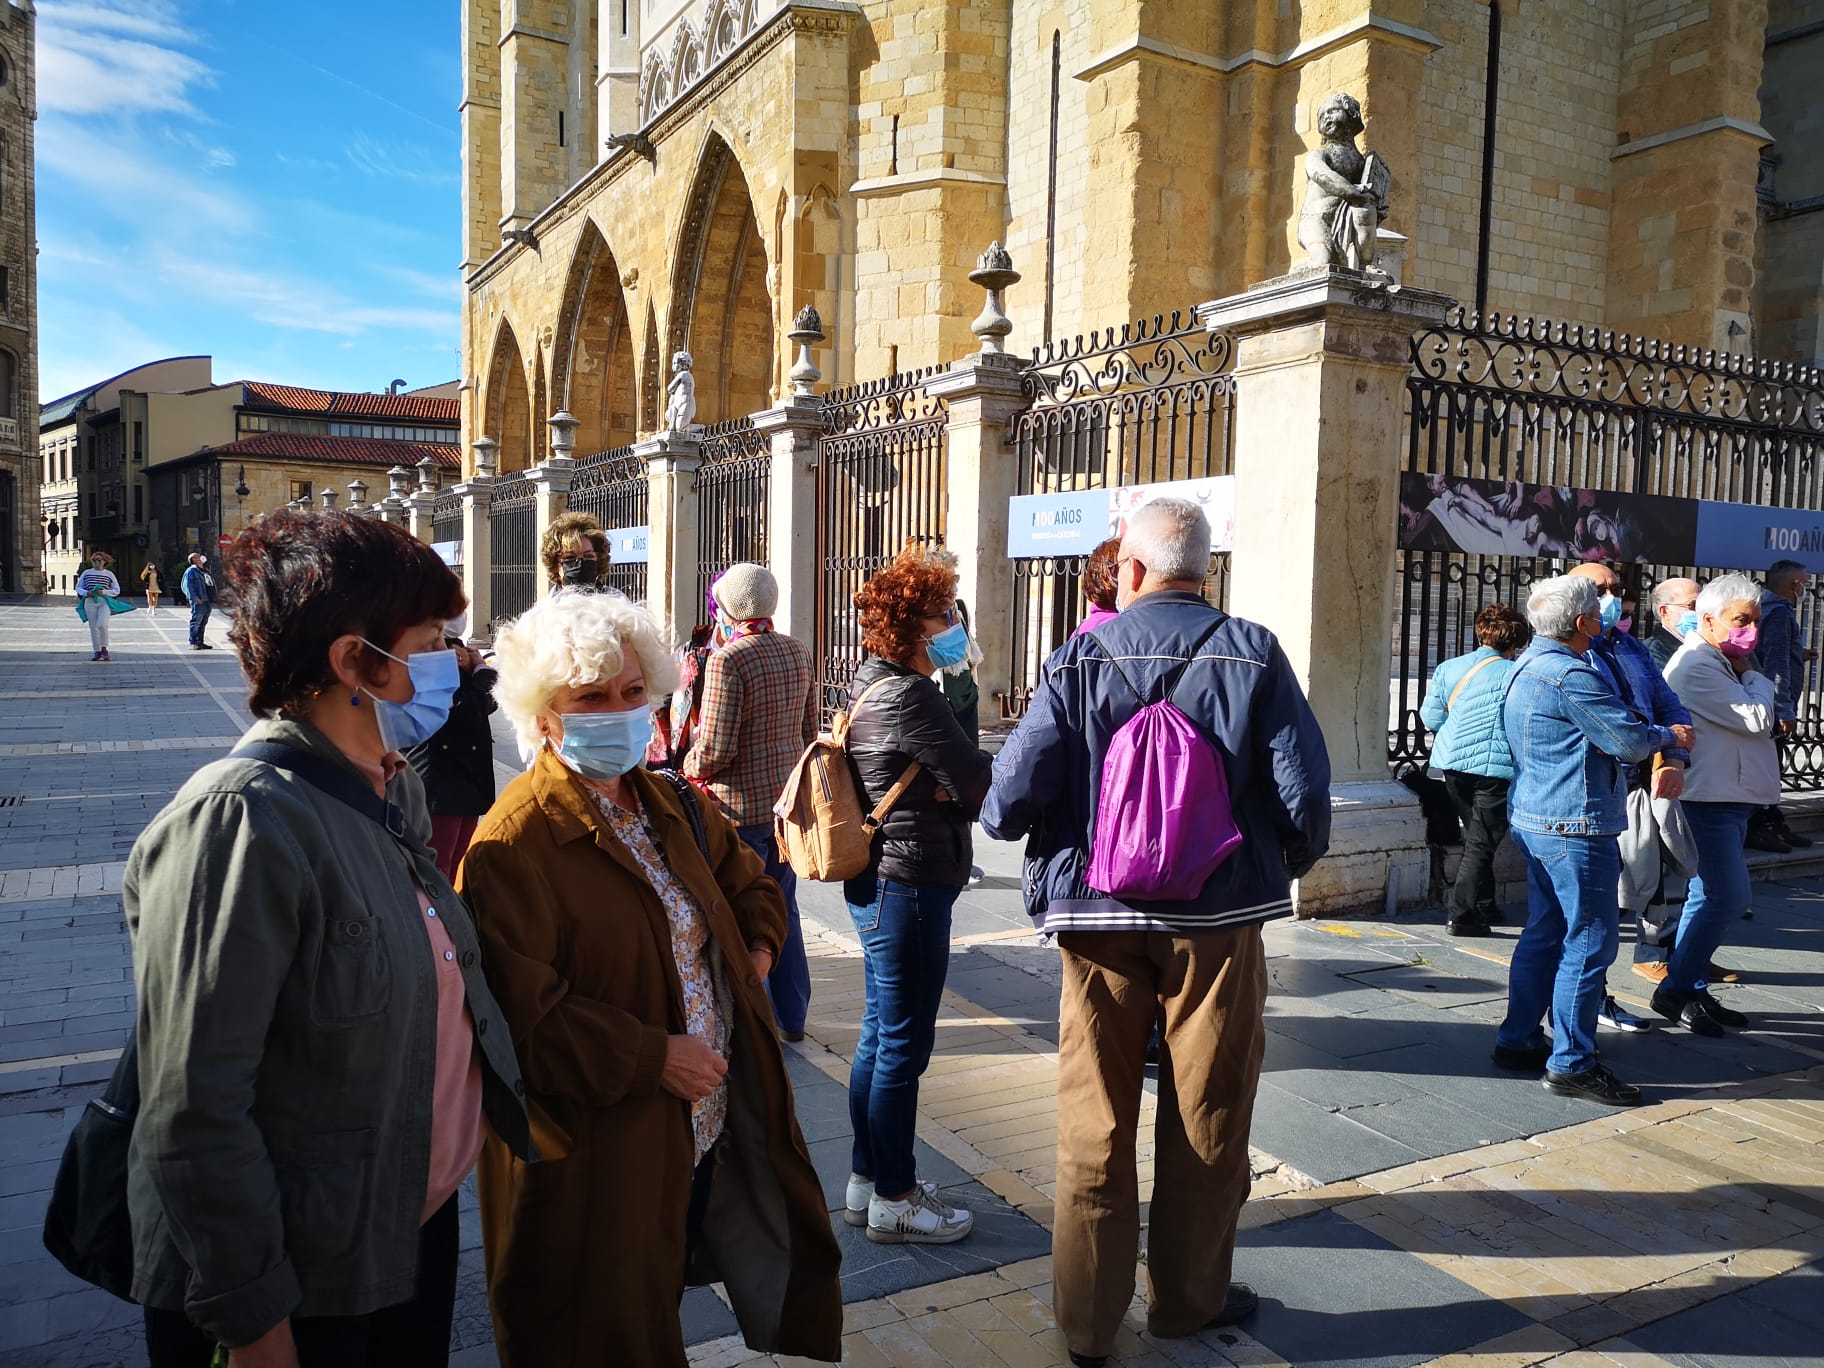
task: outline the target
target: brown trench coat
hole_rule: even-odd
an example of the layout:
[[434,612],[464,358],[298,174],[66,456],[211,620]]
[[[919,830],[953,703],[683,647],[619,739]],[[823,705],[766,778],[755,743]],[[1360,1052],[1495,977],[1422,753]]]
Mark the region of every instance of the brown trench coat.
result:
[[[677,1308],[685,1283],[685,1224],[695,1158],[688,1104],[658,1086],[668,1035],[684,1031],[681,990],[663,907],[577,777],[548,750],[503,792],[481,821],[457,880],[480,930],[486,972],[519,1051],[541,1163],[527,1165],[490,1133],[478,1169],[490,1301],[503,1368],[618,1365],[659,1368],[687,1363]],[[747,1343],[755,1350],[837,1360],[842,1326],[839,1248],[799,1126],[769,1003],[746,946],[753,941],[779,947],[787,920],[781,894],[731,825],[703,803],[710,861],[704,862],[676,791],[663,779],[637,769],[629,776],[674,872],[704,910],[734,998],[728,1112],[702,1245],[690,1282],[723,1281]]]

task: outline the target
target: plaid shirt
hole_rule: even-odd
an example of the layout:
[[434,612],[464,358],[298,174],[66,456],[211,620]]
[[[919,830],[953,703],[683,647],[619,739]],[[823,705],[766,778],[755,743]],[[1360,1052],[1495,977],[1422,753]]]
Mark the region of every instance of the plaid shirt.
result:
[[800,640],[770,631],[739,638],[710,655],[697,734],[683,767],[686,776],[699,780],[737,826],[771,825],[773,807],[805,746],[816,737],[819,718],[811,653]]

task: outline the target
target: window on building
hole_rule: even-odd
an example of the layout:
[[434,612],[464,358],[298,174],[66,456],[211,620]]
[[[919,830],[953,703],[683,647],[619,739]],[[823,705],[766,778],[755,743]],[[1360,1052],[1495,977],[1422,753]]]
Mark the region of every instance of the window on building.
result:
[[300,499],[308,501],[313,497],[313,485],[310,480],[289,480],[289,500],[294,503]]
[[0,312],[10,312],[10,292],[8,268],[0,264]]
[[136,421],[132,424],[133,440],[133,451],[134,461],[143,463],[145,459],[143,427],[143,422]]
[[90,436],[87,440],[87,468],[90,473],[95,473],[97,466],[98,439]]
[[133,520],[135,524],[144,522],[143,487],[136,483],[133,489]]
[[0,418],[17,419],[17,360],[11,351],[0,348]]

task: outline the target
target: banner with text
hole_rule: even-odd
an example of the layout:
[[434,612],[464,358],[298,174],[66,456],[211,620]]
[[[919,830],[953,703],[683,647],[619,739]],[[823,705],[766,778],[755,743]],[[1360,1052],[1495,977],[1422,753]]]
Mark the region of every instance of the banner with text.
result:
[[611,564],[648,563],[649,526],[636,526],[604,529],[609,545],[609,559]]
[[1121,535],[1128,517],[1146,503],[1161,497],[1181,497],[1199,505],[1211,527],[1213,553],[1232,550],[1234,518],[1234,476],[1224,476],[1053,494],[1014,496],[1010,501],[1008,556],[1017,559],[1086,556],[1107,537]]

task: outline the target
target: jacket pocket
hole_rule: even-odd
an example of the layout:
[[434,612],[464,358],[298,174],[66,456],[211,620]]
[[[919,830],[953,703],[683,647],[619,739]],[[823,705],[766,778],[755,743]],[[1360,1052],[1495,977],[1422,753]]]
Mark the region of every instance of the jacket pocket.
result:
[[287,1252],[300,1268],[323,1267],[348,1261],[372,1222],[372,1184],[377,1131],[372,1128],[337,1132],[302,1132],[269,1143],[280,1193]]
[[358,1024],[383,1014],[390,1004],[392,989],[389,952],[379,917],[336,918],[326,922],[311,998],[312,1024],[331,1029]]

